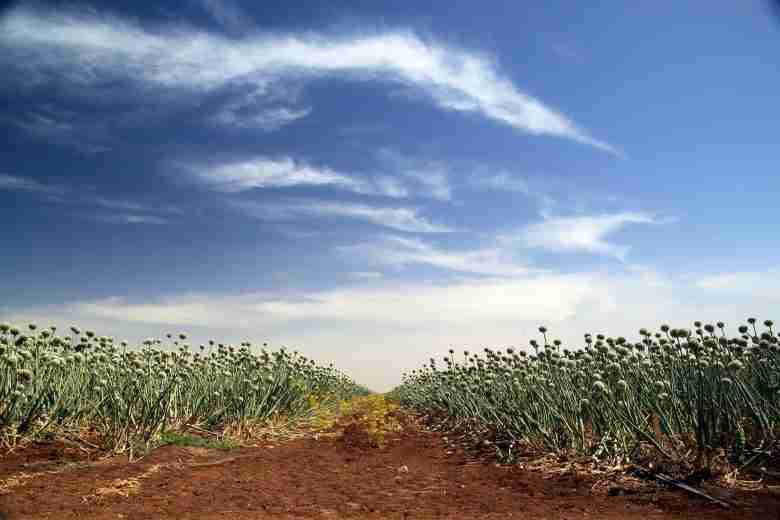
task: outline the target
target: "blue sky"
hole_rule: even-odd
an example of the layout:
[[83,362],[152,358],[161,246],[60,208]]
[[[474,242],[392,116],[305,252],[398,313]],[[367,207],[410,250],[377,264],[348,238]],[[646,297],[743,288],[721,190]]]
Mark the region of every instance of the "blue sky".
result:
[[394,2],[392,7],[354,2],[292,3],[271,10],[264,3],[193,0],[167,3],[109,2],[16,3],[0,12],[0,274],[0,319],[63,325],[75,323],[129,339],[187,330],[197,341],[250,339],[295,347],[323,361],[333,361],[360,380],[380,390],[392,386],[403,372],[448,347],[524,346],[541,323],[575,347],[585,331],[628,335],[665,321],[682,326],[695,319],[738,323],[750,314],[769,319],[779,302],[777,216],[780,105],[778,101],[780,20],[768,2],[504,2]]

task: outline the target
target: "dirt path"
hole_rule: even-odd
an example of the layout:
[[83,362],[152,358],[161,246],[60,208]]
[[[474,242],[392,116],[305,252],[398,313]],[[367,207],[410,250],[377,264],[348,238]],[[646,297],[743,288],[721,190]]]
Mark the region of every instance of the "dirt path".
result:
[[731,497],[742,507],[727,511],[677,492],[657,491],[617,497],[591,493],[592,481],[570,477],[546,478],[542,474],[475,461],[462,452],[448,452],[439,435],[415,429],[388,438],[384,448],[369,448],[339,436],[303,439],[225,452],[199,448],[163,447],[137,463],[114,461],[63,465],[63,453],[54,448],[42,448],[0,459],[0,481],[4,483],[4,491],[0,491],[0,510],[9,519],[131,519],[239,519],[372,518],[376,519],[437,518],[465,519],[546,518],[636,519],[673,518],[780,518],[780,497],[765,493]]

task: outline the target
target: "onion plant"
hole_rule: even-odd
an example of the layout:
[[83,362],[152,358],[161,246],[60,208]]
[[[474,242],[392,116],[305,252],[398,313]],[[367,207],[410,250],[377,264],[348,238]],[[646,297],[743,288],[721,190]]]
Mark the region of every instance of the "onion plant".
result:
[[749,455],[773,447],[780,431],[780,341],[771,321],[765,321],[761,332],[752,318],[739,329],[739,335],[728,337],[723,323],[706,324],[696,321],[692,330],[662,325],[657,333],[640,329],[638,341],[631,342],[624,338],[586,334],[581,348],[565,349],[559,340],[548,341],[547,330],[541,326],[542,342],[531,340],[529,349],[523,351],[486,349],[479,355],[466,351],[461,358],[452,349],[442,364],[433,359],[422,368],[404,375],[403,384],[394,392],[404,405],[447,418],[450,425],[471,425],[498,440],[497,447],[506,451],[523,441],[553,451],[564,451],[629,460],[643,446],[649,446],[659,457],[709,469],[718,454],[738,464]]
[[34,323],[23,329],[7,324],[0,324],[0,440],[13,441],[65,429],[92,428],[113,449],[122,450],[149,443],[165,428],[185,423],[217,427],[250,421],[263,421],[274,415],[284,415],[294,420],[312,413],[312,403],[336,403],[353,395],[369,393],[332,366],[323,367],[296,352],[285,350],[269,351],[266,345],[255,347],[249,341],[236,346],[210,342],[195,349],[190,347],[185,334],[167,336],[167,340],[147,339],[134,349],[124,342],[72,327],[64,335],[57,335],[55,327],[40,330]]

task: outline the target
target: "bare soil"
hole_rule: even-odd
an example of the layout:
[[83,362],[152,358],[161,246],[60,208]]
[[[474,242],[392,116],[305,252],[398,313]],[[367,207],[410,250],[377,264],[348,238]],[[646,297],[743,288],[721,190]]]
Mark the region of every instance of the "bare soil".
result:
[[0,517],[12,520],[66,519],[205,519],[294,519],[335,518],[405,519],[497,519],[516,518],[585,519],[751,518],[780,519],[780,495],[772,490],[721,492],[719,496],[736,505],[728,510],[682,492],[647,485],[638,490],[617,490],[615,495],[595,491],[595,481],[587,476],[559,475],[531,471],[515,466],[500,466],[445,445],[441,436],[412,425],[402,433],[388,436],[379,448],[360,429],[349,423],[333,434],[269,443],[229,451],[167,446],[132,464],[122,458],[92,460],[79,449],[58,443],[33,445],[0,459]]

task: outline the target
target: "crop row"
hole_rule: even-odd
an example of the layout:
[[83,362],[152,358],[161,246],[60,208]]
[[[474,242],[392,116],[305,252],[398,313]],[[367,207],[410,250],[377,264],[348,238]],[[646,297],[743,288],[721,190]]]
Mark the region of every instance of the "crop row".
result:
[[527,350],[485,348],[482,354],[463,352],[462,357],[451,350],[441,363],[432,358],[427,365],[404,376],[403,384],[394,392],[403,403],[434,416],[446,418],[448,426],[472,428],[493,439],[500,454],[510,456],[525,444],[556,452],[568,452],[627,461],[649,451],[657,458],[709,470],[718,460],[737,466],[771,454],[778,437],[780,422],[780,341],[771,321],[765,321],[761,332],[753,318],[739,328],[739,334],[730,338],[723,323],[705,324],[695,321],[693,330],[661,326],[658,333],[640,329],[638,341],[586,334],[582,348],[566,349],[559,340],[549,341],[546,328],[541,327],[542,342],[531,340]]
[[188,344],[186,335],[168,336],[166,340],[150,339],[135,347],[108,337],[71,327],[66,335],[57,335],[55,327],[39,330],[34,323],[22,330],[7,324],[0,324],[0,440],[8,443],[65,430],[93,430],[106,446],[119,451],[147,445],[164,429],[185,423],[210,428],[264,421],[273,416],[284,416],[291,420],[305,418],[316,407],[368,392],[331,366],[320,366],[298,353],[282,349],[271,352],[265,346],[257,347],[248,342],[235,346],[211,342],[194,349]]

